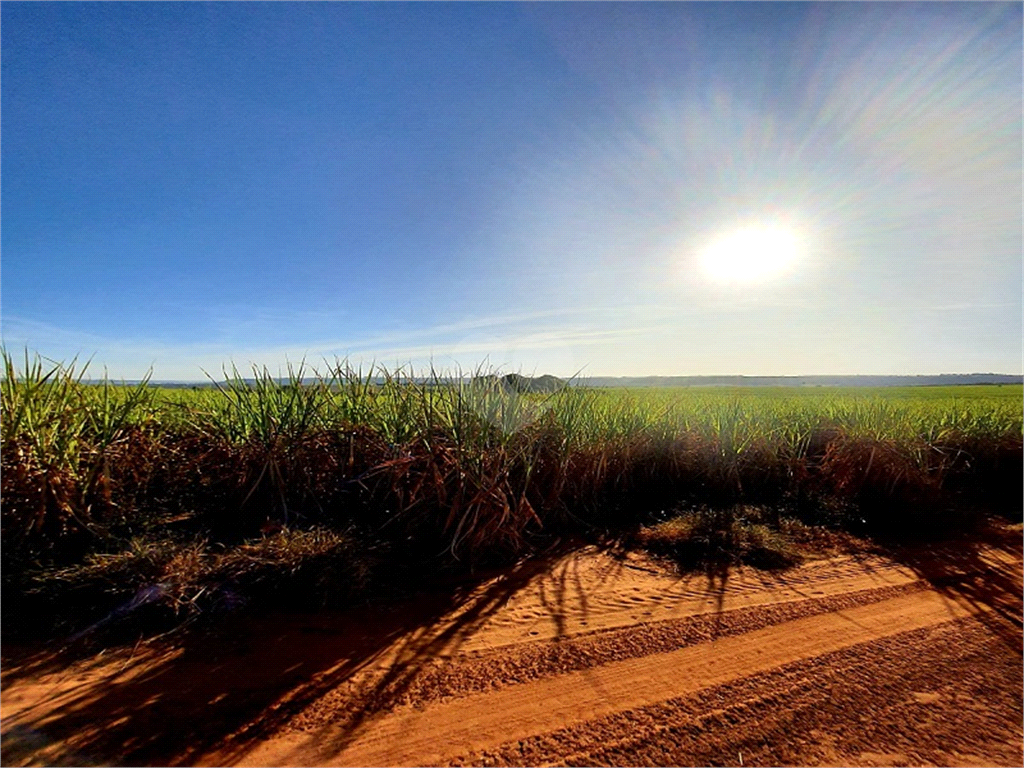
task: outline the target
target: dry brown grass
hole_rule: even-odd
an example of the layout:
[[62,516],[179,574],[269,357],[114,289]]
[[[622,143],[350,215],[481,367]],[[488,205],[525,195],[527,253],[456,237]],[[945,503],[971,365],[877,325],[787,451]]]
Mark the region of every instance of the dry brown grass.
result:
[[654,554],[669,558],[683,571],[742,564],[770,570],[790,567],[804,561],[805,554],[783,531],[771,528],[762,521],[763,513],[754,507],[738,507],[727,510],[701,510],[684,513],[665,521],[639,530],[635,538],[638,545]]
[[[569,388],[547,395],[525,395],[486,382],[416,381],[391,373],[381,379],[339,368],[325,377],[281,384],[264,372],[251,381],[235,375],[217,391],[159,394],[144,386],[86,385],[72,368],[17,367],[5,356],[0,481],[5,618],[48,626],[54,622],[32,613],[81,602],[83,621],[158,584],[159,604],[180,615],[222,600],[271,600],[277,595],[349,597],[375,578],[368,564],[376,546],[413,573],[516,559],[550,538],[641,530],[639,541],[694,562],[717,558],[769,565],[791,561],[796,532],[784,530],[783,519],[905,538],[934,535],[971,523],[979,508],[1002,506],[1019,514],[1022,462],[1020,415],[1001,401],[982,407],[899,405],[896,400],[740,398],[732,394],[608,393]],[[663,509],[706,510],[661,526],[650,524]]]

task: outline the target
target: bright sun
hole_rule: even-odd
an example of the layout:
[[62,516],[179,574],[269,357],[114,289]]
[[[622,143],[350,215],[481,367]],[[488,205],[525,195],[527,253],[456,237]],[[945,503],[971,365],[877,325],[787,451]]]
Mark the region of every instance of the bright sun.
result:
[[701,266],[709,276],[720,281],[752,282],[779,274],[787,270],[796,259],[798,247],[797,237],[792,229],[784,226],[765,226],[761,225],[737,229],[713,241],[700,255]]

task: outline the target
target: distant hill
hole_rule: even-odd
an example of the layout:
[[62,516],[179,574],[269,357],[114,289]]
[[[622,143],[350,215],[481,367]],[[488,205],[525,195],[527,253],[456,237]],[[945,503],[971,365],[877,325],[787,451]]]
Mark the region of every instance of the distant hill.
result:
[[544,375],[537,377],[524,376],[520,374],[512,373],[499,377],[493,375],[474,377],[473,382],[491,383],[499,381],[506,390],[522,393],[548,393],[557,391],[567,386],[569,382],[551,375]]
[[542,375],[538,377],[528,377],[513,373],[502,376],[502,383],[507,387],[519,392],[529,392],[540,393],[555,392],[567,386],[567,381],[551,375]]

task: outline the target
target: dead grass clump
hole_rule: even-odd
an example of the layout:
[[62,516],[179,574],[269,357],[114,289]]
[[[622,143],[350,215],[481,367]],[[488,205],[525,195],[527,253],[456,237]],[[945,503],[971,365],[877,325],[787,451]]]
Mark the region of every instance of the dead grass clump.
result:
[[135,537],[121,551],[89,553],[80,563],[60,568],[42,568],[28,573],[23,597],[20,601],[12,629],[32,634],[67,633],[93,626],[105,626],[138,611],[145,603],[149,614],[156,612],[167,618],[177,615],[196,593],[194,585],[202,581],[206,558],[204,543],[157,539],[147,540]]
[[310,607],[345,604],[363,593],[370,581],[372,565],[366,547],[361,547],[350,537],[324,529],[300,531],[283,529],[258,540],[228,547],[212,545],[205,541],[151,540],[134,539],[119,552],[89,554],[79,565],[42,571],[34,575],[25,608],[35,615],[44,634],[51,632],[91,631],[126,624],[155,628],[241,604]]
[[205,576],[205,582],[218,590],[232,589],[240,596],[248,600],[279,599],[294,605],[319,606],[344,603],[361,594],[370,583],[372,565],[367,548],[358,546],[352,538],[324,528],[303,531],[284,529],[264,538],[227,549],[213,558]]
[[803,558],[797,548],[781,534],[759,521],[763,512],[754,508],[732,508],[713,510],[705,509],[688,512],[653,526],[641,528],[636,535],[636,543],[656,555],[671,558],[683,572],[717,566],[746,564],[766,570],[786,568],[798,564]]

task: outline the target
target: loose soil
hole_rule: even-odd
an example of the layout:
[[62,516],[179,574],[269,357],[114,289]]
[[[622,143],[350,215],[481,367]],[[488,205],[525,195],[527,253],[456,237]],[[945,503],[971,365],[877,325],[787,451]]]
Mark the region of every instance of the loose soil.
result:
[[813,765],[1022,765],[1022,585],[1020,526],[988,539],[822,559],[779,573],[737,567],[681,576],[636,552],[621,557],[592,548],[522,563],[463,592],[334,613],[251,615],[224,622],[220,629],[145,642],[70,663],[46,648],[4,645],[0,714],[4,765]]

